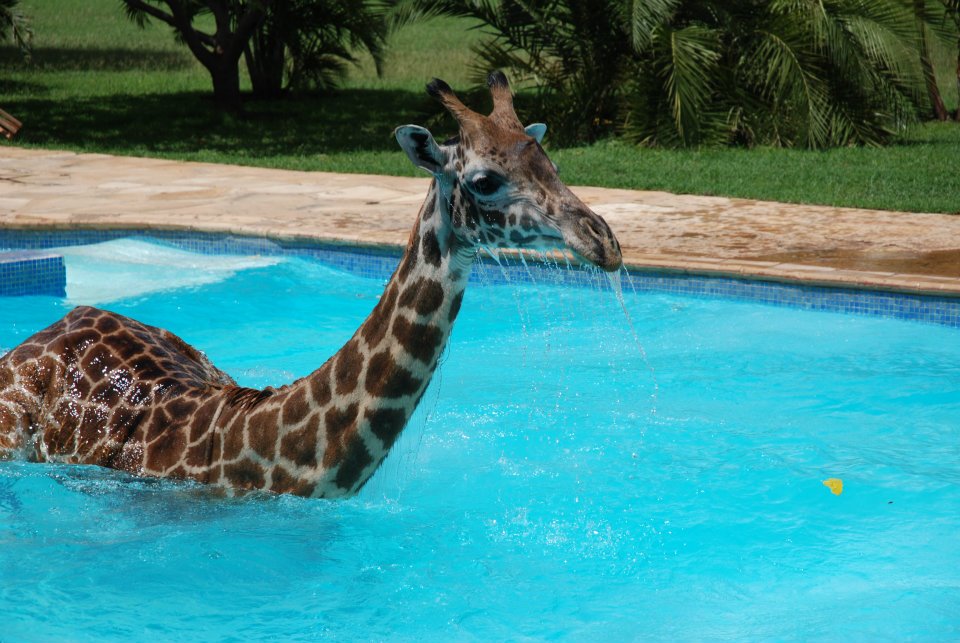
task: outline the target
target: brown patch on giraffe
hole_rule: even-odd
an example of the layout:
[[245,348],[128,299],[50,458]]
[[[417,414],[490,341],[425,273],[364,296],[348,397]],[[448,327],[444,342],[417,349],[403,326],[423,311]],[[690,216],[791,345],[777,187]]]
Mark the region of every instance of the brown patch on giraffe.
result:
[[423,382],[409,371],[395,363],[389,352],[385,350],[378,353],[371,357],[367,367],[366,388],[369,393],[375,397],[398,398],[415,394]]
[[154,388],[157,393],[168,399],[173,396],[181,395],[187,391],[187,388],[182,381],[168,374],[168,375],[155,382]]
[[456,294],[451,302],[450,309],[448,315],[448,322],[453,323],[459,312],[461,307],[464,294],[464,291],[461,291]]
[[250,418],[246,427],[248,445],[257,453],[264,458],[269,460],[275,458],[279,427],[277,421],[278,413],[277,409],[268,409],[257,413]]
[[90,400],[111,407],[117,406],[121,398],[121,394],[110,380],[105,380],[95,386],[90,394]]
[[144,382],[135,381],[129,390],[128,397],[130,403],[138,405],[144,404],[152,397],[152,388],[148,383]]
[[247,489],[254,489],[263,488],[265,484],[265,472],[263,467],[249,459],[245,459],[237,463],[224,465],[224,474],[232,486],[236,488]]
[[393,315],[398,296],[398,289],[396,284],[391,284],[363,326],[361,332],[363,337],[369,346],[373,347],[379,344],[384,338],[387,332],[389,320]]
[[509,237],[510,241],[518,246],[522,246],[530,244],[538,238],[538,235],[525,235],[516,230],[511,230]]
[[315,468],[317,464],[316,454],[317,448],[317,435],[319,428],[319,415],[313,415],[302,429],[286,433],[281,440],[280,447],[280,453],[283,457],[301,467]]
[[389,450],[404,427],[407,420],[407,413],[402,409],[381,408],[374,410],[367,410],[365,416],[373,433],[383,444],[385,450]]
[[227,460],[234,460],[239,456],[244,447],[243,424],[243,417],[238,417],[226,427],[223,432],[222,455],[222,459]]
[[200,468],[208,466],[209,444],[205,442],[201,442],[188,448],[185,457],[185,461],[186,465],[191,467]]
[[146,430],[145,441],[151,442],[159,437],[167,428],[173,424],[163,407],[154,407],[149,410],[149,415],[146,422]]
[[134,335],[127,330],[123,330],[102,339],[105,345],[115,352],[118,357],[126,361],[140,354],[141,350],[141,345]]
[[43,441],[47,452],[51,454],[66,454],[76,451],[77,434],[75,430],[75,421],[78,411],[78,407],[62,399],[53,412],[55,422],[48,425],[43,434]]
[[84,314],[76,319],[71,325],[71,329],[89,329],[94,327],[96,323],[96,317],[92,316],[88,311],[84,311]]
[[432,314],[442,305],[444,298],[443,286],[436,280],[421,277],[408,286],[403,292],[399,300],[399,306],[413,309],[420,315],[426,316]]
[[161,432],[159,437],[148,444],[146,450],[145,467],[154,471],[163,472],[175,466],[181,459],[186,448],[186,442],[183,427],[169,427]]
[[53,342],[53,352],[59,354],[72,361],[77,361],[82,353],[86,349],[100,340],[100,334],[90,328],[73,331]]
[[365,468],[374,461],[372,457],[361,440],[354,440],[349,445],[344,454],[334,482],[339,487],[346,490],[352,490],[358,481]]
[[169,470],[164,476],[175,479],[183,479],[188,477],[186,470],[182,464],[179,464],[171,470]]
[[25,343],[15,348],[17,361],[22,362],[39,358],[44,352],[44,348],[39,345],[30,343],[29,345]]
[[79,370],[75,364],[71,364],[67,371],[65,378],[67,386],[65,392],[77,399],[86,399],[90,392],[91,387],[89,381],[83,372]]
[[394,336],[407,353],[425,364],[430,364],[434,357],[439,346],[443,340],[443,335],[439,328],[430,324],[411,323],[402,317],[396,317],[391,328]]
[[130,366],[136,380],[145,380],[156,381],[166,377],[166,372],[158,366],[155,360],[145,356],[141,356],[134,359],[130,362]]
[[311,394],[316,404],[321,407],[327,404],[332,398],[332,393],[328,375],[329,370],[326,366],[310,377]]
[[363,357],[359,350],[357,339],[351,339],[341,350],[337,356],[335,372],[336,391],[338,395],[345,395],[356,389],[363,364]]
[[504,214],[498,210],[493,210],[483,209],[482,214],[484,221],[488,224],[495,227],[502,228],[506,226],[506,219]]
[[210,440],[208,467],[211,466],[215,463],[221,461],[223,454],[223,445],[224,441],[223,434],[214,427]]
[[290,392],[283,404],[282,411],[282,422],[286,425],[293,425],[299,423],[306,416],[310,409],[309,401],[307,401],[305,388],[297,387]]
[[111,334],[119,330],[121,326],[117,320],[110,316],[104,315],[98,319],[95,325],[96,330],[105,335]]
[[415,267],[417,262],[417,256],[418,250],[415,242],[408,251],[404,258],[399,265],[397,275],[400,282],[405,282]]
[[422,249],[424,261],[436,267],[440,267],[442,259],[442,255],[438,238],[434,230],[428,230],[422,237]]
[[142,411],[131,409],[125,406],[120,406],[113,409],[112,414],[109,419],[110,430],[112,438],[116,441],[117,449],[107,460],[104,464],[106,466],[115,467],[114,461],[121,453],[120,449],[127,444],[139,427],[144,415]]
[[335,407],[328,410],[325,415],[325,421],[327,440],[327,444],[322,463],[325,468],[331,468],[341,461],[344,451],[345,445],[352,441],[347,438],[356,432],[356,423],[359,407],[356,402],[343,409]]
[[212,427],[214,418],[221,401],[218,397],[211,397],[202,402],[193,415],[190,425],[190,432],[189,436],[190,442],[195,442],[208,433]]
[[17,379],[22,387],[22,393],[33,396],[43,395],[43,380],[38,375],[36,366],[36,362],[24,362],[16,371],[16,375],[10,374]]
[[105,432],[103,427],[106,419],[98,408],[88,406],[83,406],[76,423],[75,429],[77,436],[77,450],[80,455],[89,453],[94,446],[101,440]]
[[192,423],[196,419],[194,414],[197,406],[196,400],[186,397],[177,397],[170,400],[165,407],[168,414],[175,420],[185,420],[189,419]]
[[277,465],[272,471],[272,478],[271,491],[279,493],[289,493],[301,496],[311,496],[315,487],[315,484],[299,478],[295,477],[282,466]]
[[277,493],[285,493],[290,492],[292,488],[297,482],[297,478],[294,476],[281,465],[275,465],[271,470],[271,485],[270,490]]

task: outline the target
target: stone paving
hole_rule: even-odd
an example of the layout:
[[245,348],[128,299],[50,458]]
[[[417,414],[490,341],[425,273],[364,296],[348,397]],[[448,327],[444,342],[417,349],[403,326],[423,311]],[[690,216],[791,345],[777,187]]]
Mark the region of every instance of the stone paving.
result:
[[[403,245],[427,190],[428,179],[292,171],[19,148],[0,145],[0,226],[10,228],[128,228],[198,230],[296,239],[310,238],[349,244]],[[785,204],[739,199],[574,186],[573,191],[608,221],[620,240],[627,265],[694,273],[737,275],[765,279],[898,290],[960,296],[960,216]]]

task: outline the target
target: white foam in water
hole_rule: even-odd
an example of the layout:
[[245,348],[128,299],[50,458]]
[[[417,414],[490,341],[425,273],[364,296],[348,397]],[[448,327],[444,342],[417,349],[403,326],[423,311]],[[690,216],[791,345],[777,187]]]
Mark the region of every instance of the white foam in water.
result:
[[281,258],[256,256],[204,255],[133,239],[119,239],[96,244],[68,247],[56,250],[63,255],[66,268],[66,299],[72,305],[98,305],[124,298],[136,297],[155,292],[214,283],[228,279],[239,271],[273,265],[280,262]]

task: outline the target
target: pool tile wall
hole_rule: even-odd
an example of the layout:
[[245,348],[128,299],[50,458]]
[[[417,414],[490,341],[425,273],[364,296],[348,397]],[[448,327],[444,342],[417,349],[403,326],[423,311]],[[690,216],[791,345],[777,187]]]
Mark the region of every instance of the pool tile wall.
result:
[[[878,316],[960,327],[960,298],[954,297],[787,283],[713,275],[684,274],[662,270],[632,270],[621,276],[623,288],[628,291],[669,293],[690,296],[723,297],[810,310]],[[102,242],[120,238],[140,238],[203,254],[279,255],[309,257],[359,276],[386,280],[392,274],[401,255],[400,248],[367,248],[301,240],[276,240],[220,234],[170,231],[81,230],[28,231],[0,229],[0,248],[44,249]],[[565,263],[544,262],[508,256],[496,260],[483,255],[471,277],[473,281],[487,286],[523,282],[598,288],[610,287],[607,276],[596,268],[566,268]]]
[[61,297],[65,295],[66,273],[62,256],[49,252],[27,251],[15,251],[11,252],[0,252],[0,296],[8,297],[34,295],[44,295]]

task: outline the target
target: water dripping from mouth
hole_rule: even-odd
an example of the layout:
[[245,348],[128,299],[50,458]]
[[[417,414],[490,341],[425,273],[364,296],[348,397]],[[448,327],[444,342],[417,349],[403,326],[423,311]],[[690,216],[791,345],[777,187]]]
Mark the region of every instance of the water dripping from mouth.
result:
[[[511,288],[512,293],[517,309],[521,325],[521,332],[524,339],[521,349],[522,364],[526,366],[528,362],[527,355],[527,346],[529,342],[528,319],[525,315],[519,292],[516,288]],[[507,285],[512,286],[513,282],[510,276],[509,271],[502,260],[498,249],[492,249],[488,246],[481,246],[491,257],[497,265],[501,273],[502,278]]]
[[659,388],[655,370],[649,361],[647,354],[641,342],[626,304],[622,289],[622,275],[626,274],[629,282],[629,272],[622,266],[620,270],[605,273],[610,283],[625,318],[638,352],[645,366],[650,374],[653,390],[650,396],[650,414],[656,416]]

